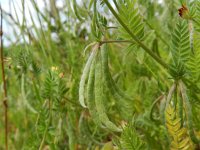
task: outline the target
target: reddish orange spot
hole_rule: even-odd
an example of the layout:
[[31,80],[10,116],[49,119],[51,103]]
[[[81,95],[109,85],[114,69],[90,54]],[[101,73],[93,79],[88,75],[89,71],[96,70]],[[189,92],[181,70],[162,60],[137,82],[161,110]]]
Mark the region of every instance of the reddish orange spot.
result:
[[180,17],[184,18],[185,19],[189,19],[190,18],[189,15],[189,11],[187,7],[183,4],[181,8],[179,9],[178,10]]

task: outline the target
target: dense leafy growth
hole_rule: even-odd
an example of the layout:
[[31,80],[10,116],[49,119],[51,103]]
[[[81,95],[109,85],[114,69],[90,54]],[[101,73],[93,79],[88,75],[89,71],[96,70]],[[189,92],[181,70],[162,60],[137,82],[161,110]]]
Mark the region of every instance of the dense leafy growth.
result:
[[[17,2],[9,0],[11,10],[6,10],[3,1],[1,12],[1,19],[7,25],[2,27],[1,42],[1,76],[0,81],[1,85],[0,92],[1,99],[0,140],[0,149],[13,150],[69,150],[175,150],[194,150],[200,148],[200,81],[200,0],[167,0],[157,1],[135,0],[71,0],[46,0],[40,2],[36,0],[26,1],[22,0]],[[41,2],[46,7],[41,7]],[[12,31],[10,35],[7,30]],[[6,43],[4,47],[2,41]]]

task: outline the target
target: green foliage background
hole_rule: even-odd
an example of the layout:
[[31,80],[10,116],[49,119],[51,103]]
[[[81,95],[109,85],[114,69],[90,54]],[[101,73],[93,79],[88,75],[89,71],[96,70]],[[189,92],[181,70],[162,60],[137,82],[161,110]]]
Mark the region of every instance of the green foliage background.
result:
[[[127,150],[142,150],[195,149],[199,148],[199,139],[200,122],[199,118],[200,112],[200,81],[200,0],[187,1],[181,0],[148,1],[144,0],[86,0],[79,2],[67,0],[63,0],[63,6],[58,8],[56,0],[46,0],[47,6],[41,10],[36,0],[29,0],[34,10],[25,7],[26,1],[22,0],[17,5],[11,0],[10,2],[16,17],[3,9],[3,20],[12,26],[16,41],[11,41],[8,34],[3,37],[12,44],[4,47],[5,67],[8,92],[8,117],[9,137],[8,144],[10,150],[33,150],[37,149],[66,150],[99,150],[112,150],[116,149]],[[0,116],[0,149],[4,149],[5,136],[4,131],[4,107],[1,102]],[[84,68],[92,52],[95,52],[93,61],[88,63],[89,69],[86,73],[84,82],[80,93],[81,80],[83,80]],[[182,5],[186,5],[189,18],[179,17],[178,10]],[[181,132],[181,140],[174,141],[174,137]],[[183,144],[182,139],[187,136],[188,141]],[[3,100],[3,88],[0,89],[0,95]],[[18,18],[18,14],[21,10],[23,18]],[[29,15],[25,14],[25,9],[30,10]],[[108,4],[113,7],[116,14],[111,10]],[[170,110],[166,111],[167,105],[171,105]],[[168,118],[164,115],[168,111]],[[170,90],[172,95],[169,100]],[[172,85],[177,86],[174,90]],[[0,78],[1,87],[3,83]],[[18,9],[20,4],[22,9]],[[31,24],[26,20],[31,20]],[[18,30],[20,34],[16,34]]]

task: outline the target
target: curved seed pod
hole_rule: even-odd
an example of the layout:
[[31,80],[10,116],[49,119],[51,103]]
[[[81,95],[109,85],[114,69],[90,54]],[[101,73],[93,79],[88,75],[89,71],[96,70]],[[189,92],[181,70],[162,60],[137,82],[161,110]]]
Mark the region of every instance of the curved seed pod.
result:
[[173,103],[174,106],[176,111],[177,108],[177,102],[178,98],[177,95],[178,89],[176,88],[174,92]]
[[166,103],[166,107],[164,108],[167,108],[170,103],[171,100],[174,93],[176,89],[176,84],[174,83],[170,89],[167,97]]
[[[183,126],[183,121],[184,123],[183,116],[183,109],[184,111],[183,104],[183,100],[182,99],[178,97],[177,101],[178,99],[178,111],[179,117],[181,120],[181,126]],[[180,93],[180,89],[179,88],[177,89],[178,93]]]
[[161,121],[164,125],[165,123],[165,111],[166,101],[166,97],[165,94],[162,100],[161,99],[160,108],[160,115]]
[[184,110],[183,106],[183,102],[181,98],[178,102],[178,106],[179,104],[178,109],[179,117],[181,120],[181,124],[183,127],[183,108]]
[[98,42],[93,42],[89,44],[88,44],[83,51],[85,57],[85,55],[87,50],[92,46],[96,45],[97,43]]
[[87,87],[87,102],[89,111],[92,118],[96,124],[100,124],[100,122],[98,114],[96,110],[95,101],[94,91],[95,77],[95,66],[96,60],[94,59],[92,63],[90,71],[89,76]]
[[97,110],[99,117],[99,118],[104,125],[108,128],[113,131],[119,132],[123,131],[122,130],[118,128],[115,124],[110,121],[106,113],[105,107],[103,101],[104,101],[103,96],[103,84],[102,82],[103,78],[102,73],[103,69],[102,71],[101,58],[99,54],[96,60],[95,75],[95,102]]
[[118,95],[125,99],[130,100],[132,100],[132,98],[125,93],[116,85],[114,80],[113,79],[109,70],[108,63],[108,51],[106,46],[108,45],[104,45],[102,49],[101,50],[102,57],[103,67],[105,75],[105,77],[109,82],[109,84],[113,86],[114,90],[116,91]]
[[76,136],[75,129],[74,125],[76,121],[75,122],[76,118],[75,120],[76,115],[73,113],[73,111],[69,109],[69,111],[67,117],[67,133],[69,140],[69,150],[73,150],[76,149]]
[[131,101],[133,100],[130,96],[125,93],[124,92],[124,91],[119,88],[115,83],[115,82],[112,77],[109,71],[108,72],[110,77],[111,83],[112,81],[113,86],[118,94],[123,98]]
[[79,91],[79,101],[82,106],[83,107],[87,108],[86,107],[84,100],[85,87],[85,83],[89,73],[91,65],[96,53],[96,49],[98,48],[98,44],[96,44],[93,48],[93,49],[84,68],[81,78],[80,82]]
[[[118,105],[119,109],[121,108],[121,104],[125,104],[126,103],[122,102],[122,100],[126,99],[124,97],[125,94],[124,93],[122,97],[122,91],[120,95],[119,93],[119,88],[118,88],[113,80],[109,71],[108,62],[108,52],[104,44],[101,50],[102,66],[104,79],[107,86],[112,95],[117,101],[121,101],[121,102],[120,106],[119,107]],[[127,105],[122,105],[126,108],[122,110],[120,110],[120,111],[120,113],[124,116],[128,116],[133,114],[127,114],[127,109],[132,109]]]
[[108,66],[108,53],[106,47],[105,49],[105,45],[103,45],[101,51],[102,65],[103,72],[105,81],[107,85],[107,86],[110,90],[112,95],[117,95],[117,94],[113,85],[112,80],[111,82],[111,77]]
[[109,72],[108,63],[108,53],[106,47],[105,49],[105,45],[103,45],[101,51],[102,66],[104,77],[105,81],[107,85],[107,86],[111,92],[112,95],[117,95],[117,94],[113,85],[113,84],[111,80],[111,76]]
[[104,68],[104,72],[106,76],[106,79],[107,77],[110,81],[109,80],[110,84],[112,84],[114,89],[118,94],[119,95],[123,98],[128,100],[132,100],[132,98],[122,91],[115,83],[115,82],[112,77],[109,70],[108,63],[108,51],[106,46],[108,45],[105,44],[102,49],[101,51],[102,53],[102,59]]
[[192,113],[191,107],[188,96],[187,96],[185,87],[182,81],[179,82],[179,83],[181,95],[184,103],[185,105],[186,110],[185,111],[187,118],[187,122],[189,133],[191,139],[194,143],[199,144],[200,142],[200,141],[196,136],[193,129]]
[[[165,111],[163,112],[166,112],[166,110],[168,107],[172,98],[173,94],[176,89],[176,84],[174,83],[170,89],[168,94],[166,102]],[[166,120],[165,118],[165,122],[166,124]]]
[[174,108],[170,103],[167,108],[165,113],[166,119],[166,125],[169,136],[170,134],[171,140],[170,149],[173,150],[194,150],[194,148],[193,144],[190,139],[189,135],[187,133],[187,128],[183,127],[181,127],[181,120],[177,115],[176,116],[177,112],[174,105]]
[[157,103],[162,100],[165,96],[166,95],[162,95],[160,96],[155,100],[151,106],[150,113],[150,118],[152,121],[156,121],[158,119],[154,119],[153,116],[153,110]]

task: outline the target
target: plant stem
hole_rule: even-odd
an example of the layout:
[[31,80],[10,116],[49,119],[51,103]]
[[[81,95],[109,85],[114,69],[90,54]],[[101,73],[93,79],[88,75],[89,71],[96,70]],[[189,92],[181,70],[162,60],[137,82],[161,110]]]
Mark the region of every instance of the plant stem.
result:
[[106,29],[118,29],[118,27],[112,26],[107,26]]
[[154,54],[152,50],[151,50],[142,43],[131,31],[127,26],[121,19],[111,5],[108,1],[109,0],[104,0],[105,3],[109,9],[118,21],[127,32],[136,42],[140,47],[141,47],[152,57],[161,65],[165,68],[168,69],[169,67],[165,62],[156,55]]
[[1,69],[2,73],[3,87],[4,94],[3,101],[4,108],[5,110],[4,109],[5,113],[4,111],[5,127],[5,149],[8,150],[8,111],[7,96],[7,89],[5,75],[4,61],[3,50],[3,37],[2,39],[3,35],[3,14],[1,4],[0,7],[1,18],[0,23],[0,50],[1,58],[0,56],[1,62]]
[[48,126],[46,126],[43,136],[39,149],[40,150],[44,149],[43,148],[46,137],[48,130]]
[[200,141],[196,135],[195,135],[193,127],[193,121],[192,117],[193,117],[191,104],[190,103],[189,99],[187,95],[186,88],[183,82],[182,81],[182,80],[179,81],[180,91],[181,97],[182,97],[185,108],[186,117],[187,121],[187,126],[191,140],[196,144],[199,144],[200,142]]
[[[108,1],[109,0],[104,0],[105,3],[109,9],[118,21],[127,32],[133,39],[134,40],[135,40],[137,44],[143,48],[150,56],[154,58],[154,60],[166,69],[169,69],[169,65],[164,62],[163,60],[153,53],[153,51],[151,50],[142,43],[131,31],[127,26],[121,19],[111,5]],[[191,84],[192,85],[194,85],[194,83],[189,80],[185,78],[183,78],[183,82],[185,83],[187,82]],[[196,85],[195,87],[199,92],[200,90]],[[198,24],[200,24],[195,20],[193,19],[194,22]]]
[[100,45],[102,45],[106,43],[134,43],[134,41],[130,40],[102,40],[104,41],[100,41]]
[[49,126],[51,125],[52,115],[52,109],[51,105],[51,101],[49,98],[48,102],[49,108],[49,113],[48,124],[47,122],[46,126],[43,136],[42,140],[39,147],[39,150],[42,150],[46,139],[46,137],[48,133]]

